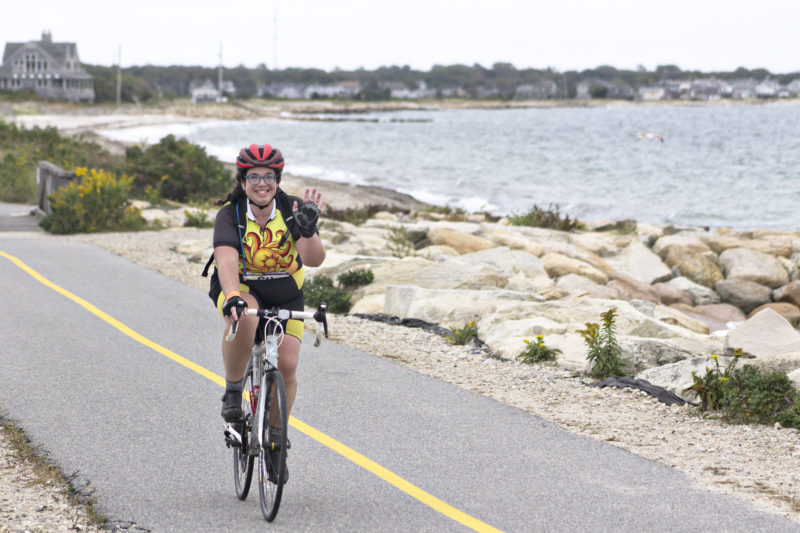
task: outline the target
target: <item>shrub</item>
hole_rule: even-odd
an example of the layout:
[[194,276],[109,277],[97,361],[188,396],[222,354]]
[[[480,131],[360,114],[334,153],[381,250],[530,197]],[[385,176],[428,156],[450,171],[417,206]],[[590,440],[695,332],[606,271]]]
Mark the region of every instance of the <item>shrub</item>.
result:
[[474,321],[473,321],[460,328],[455,328],[457,327],[450,328],[450,331],[445,333],[446,340],[455,345],[464,345],[471,341],[472,339],[477,337],[477,328]]
[[751,365],[747,365],[733,371],[724,389],[724,396],[722,401],[727,419],[738,422],[771,424],[783,414],[782,419],[788,422],[790,418],[796,418],[797,409],[794,405],[796,393],[791,382],[784,372],[775,370],[763,372]]
[[386,247],[393,257],[402,258],[413,254],[414,249],[414,245],[408,232],[404,225],[390,229],[388,236],[388,242]]
[[117,229],[141,229],[145,224],[141,211],[128,205],[128,195],[131,185],[131,179],[124,176],[118,180],[112,173],[93,169],[89,172],[84,168],[76,168],[75,173],[80,182],[73,182],[50,195],[51,211],[41,222],[42,227],[49,232],[62,234],[105,231]]
[[184,213],[186,217],[186,221],[183,226],[188,227],[209,228],[214,226],[214,220],[210,220],[207,213],[203,211],[193,211],[185,210]]
[[329,206],[325,211],[325,217],[334,220],[347,222],[356,225],[361,225],[367,220],[371,218],[378,212],[385,211],[392,213],[397,213],[408,214],[409,210],[394,206],[372,204],[366,206],[353,208],[349,207],[344,209],[336,209]]
[[704,376],[698,376],[695,371],[692,371],[693,385],[683,390],[684,393],[691,392],[697,396],[701,403],[701,410],[705,411],[718,409],[721,406],[727,383],[735,367],[741,353],[738,349],[733,360],[729,366],[724,371],[721,371],[717,355],[712,354],[711,357],[714,361],[715,365],[714,369],[706,367],[706,371]]
[[526,345],[524,350],[515,358],[523,363],[530,364],[549,361],[555,361],[557,354],[563,353],[561,349],[555,348],[550,348],[545,345],[543,335],[538,335],[535,342],[525,339],[524,341]]
[[125,172],[133,178],[134,192],[139,195],[159,196],[180,202],[198,201],[202,202],[223,196],[232,185],[231,175],[217,158],[206,154],[205,149],[182,138],[177,139],[172,135],[167,135],[156,144],[143,149],[138,146],[127,148],[125,158]]
[[567,215],[561,215],[559,205],[550,204],[547,209],[542,209],[535,204],[528,212],[509,216],[509,220],[512,225],[540,227],[566,231],[573,231],[577,229],[582,229],[583,225],[576,219],[572,219]]
[[353,287],[367,285],[374,280],[374,275],[372,269],[355,269],[341,273],[336,279],[341,287]]
[[29,145],[24,145],[4,154],[0,166],[0,200],[15,203],[34,203],[37,198],[37,185],[35,179],[35,170],[38,163],[33,156],[33,148]]
[[587,360],[592,363],[591,376],[602,379],[612,376],[620,376],[625,375],[626,362],[621,358],[621,349],[616,339],[615,332],[616,307],[600,315],[603,321],[602,326],[595,323],[586,323],[586,329],[577,331],[583,338],[588,347]]
[[334,313],[348,313],[350,306],[350,295],[341,289],[334,287],[333,281],[329,278],[323,275],[317,275],[304,285],[303,289],[305,304],[311,307],[316,307],[322,302],[326,302],[328,310]]
[[39,161],[46,160],[63,168],[85,167],[115,169],[121,164],[122,159],[111,155],[97,144],[85,141],[82,136],[75,138],[61,137],[55,127],[43,128],[36,127],[31,129],[21,128],[0,121],[0,152],[3,156],[0,160],[0,200],[15,202],[36,202],[38,189],[36,174]]

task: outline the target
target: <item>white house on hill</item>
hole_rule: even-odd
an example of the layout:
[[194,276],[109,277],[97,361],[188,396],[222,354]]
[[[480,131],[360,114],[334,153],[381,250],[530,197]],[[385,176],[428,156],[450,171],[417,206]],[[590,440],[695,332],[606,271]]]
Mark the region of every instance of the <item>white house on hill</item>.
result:
[[26,43],[6,43],[0,73],[0,90],[18,91],[24,89],[31,89],[43,97],[57,99],[67,99],[75,101],[94,101],[95,95],[93,77],[81,67],[76,44],[67,42],[57,43],[52,41],[52,33],[43,31],[41,41],[30,41]]

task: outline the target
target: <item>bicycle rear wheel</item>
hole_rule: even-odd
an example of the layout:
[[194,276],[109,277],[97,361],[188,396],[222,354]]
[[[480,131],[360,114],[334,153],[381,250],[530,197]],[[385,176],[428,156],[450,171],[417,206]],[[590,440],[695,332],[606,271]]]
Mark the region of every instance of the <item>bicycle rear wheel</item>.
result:
[[259,384],[251,363],[249,364],[245,376],[245,385],[242,397],[243,422],[236,425],[241,437],[241,446],[233,448],[233,462],[234,480],[237,497],[241,500],[246,500],[251,484],[255,456],[249,454],[250,433],[251,427],[254,422],[254,407],[257,401]]
[[[280,482],[285,476],[284,471],[286,459],[288,412],[286,403],[285,388],[281,374],[276,370],[268,373],[266,380],[267,388],[264,392],[266,401],[264,413],[263,428],[263,441],[264,445],[259,454],[259,473],[258,477],[260,502],[263,516],[269,522],[273,521],[278,511],[280,505],[284,484]],[[281,430],[277,436],[269,431],[270,413],[273,409],[280,416]],[[270,461],[270,451],[275,454],[274,463]]]

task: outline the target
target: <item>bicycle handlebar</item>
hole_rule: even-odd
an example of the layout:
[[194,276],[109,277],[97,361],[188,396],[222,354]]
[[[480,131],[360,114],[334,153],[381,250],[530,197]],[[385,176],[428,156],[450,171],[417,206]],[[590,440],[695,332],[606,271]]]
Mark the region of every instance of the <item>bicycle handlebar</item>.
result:
[[[328,327],[326,313],[327,305],[323,301],[315,312],[305,311],[299,311],[275,308],[271,309],[260,308],[258,309],[248,309],[244,312],[249,316],[256,316],[264,318],[276,318],[280,320],[285,320],[292,319],[303,320],[307,319],[316,321],[315,341],[314,346],[319,346],[321,342],[321,328],[324,329],[324,336],[328,338]],[[230,331],[225,338],[226,342],[232,342],[238,330],[238,321],[233,321]]]

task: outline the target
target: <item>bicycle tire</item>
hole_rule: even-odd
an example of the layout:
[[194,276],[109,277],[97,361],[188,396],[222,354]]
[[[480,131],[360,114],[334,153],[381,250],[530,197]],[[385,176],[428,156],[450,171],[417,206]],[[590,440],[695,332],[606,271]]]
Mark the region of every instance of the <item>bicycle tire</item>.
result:
[[242,441],[241,446],[233,448],[233,459],[234,481],[237,497],[241,500],[246,500],[251,484],[255,457],[249,453],[249,446],[250,428],[254,421],[254,405],[256,404],[259,384],[251,363],[249,364],[245,376],[245,391],[249,393],[249,400],[243,393],[242,404],[244,418],[242,423],[237,425],[237,429],[240,433]]
[[[281,374],[276,370],[268,373],[267,378],[267,387],[263,426],[264,433],[263,438],[264,445],[259,454],[259,496],[263,516],[268,522],[272,522],[276,517],[281,501],[284,484],[279,481],[283,480],[286,457],[288,414],[284,384]],[[280,435],[274,442],[269,430],[269,422],[272,405],[277,400],[277,407],[280,417],[281,427]],[[277,468],[274,472],[269,459],[271,449],[277,450],[278,454]],[[277,482],[270,481],[270,473],[271,475]]]

